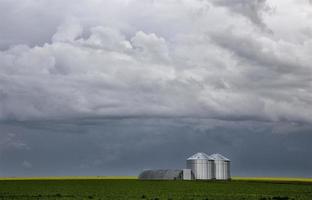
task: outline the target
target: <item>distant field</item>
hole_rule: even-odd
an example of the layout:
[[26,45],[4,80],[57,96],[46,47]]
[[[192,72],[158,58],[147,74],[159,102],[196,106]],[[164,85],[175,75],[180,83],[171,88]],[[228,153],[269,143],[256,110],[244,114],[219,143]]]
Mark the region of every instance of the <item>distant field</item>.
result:
[[91,199],[114,200],[133,200],[137,199],[144,200],[232,200],[312,200],[312,180],[310,179],[260,178],[242,178],[236,177],[231,181],[144,181],[136,180],[136,177],[42,177],[40,178],[8,178],[0,180],[0,200],[13,199],[19,200],[34,199],[46,200],[59,199],[69,200],[78,199]]
[[110,180],[119,179],[125,180],[132,179],[137,179],[137,177],[135,176],[59,176],[57,177],[8,177],[0,178],[0,182],[2,180],[88,180],[105,179],[112,179]]
[[[109,179],[113,180],[117,179],[126,180],[133,179],[137,179],[137,176],[60,176],[58,177],[9,177],[1,178],[0,176],[0,181],[3,180],[85,180],[104,179]],[[312,178],[296,178],[276,177],[232,177],[232,180],[239,181],[260,181],[279,182],[312,182]]]
[[311,182],[312,184],[312,178],[294,178],[278,177],[233,177],[233,180],[237,180],[250,181],[269,181],[286,182]]

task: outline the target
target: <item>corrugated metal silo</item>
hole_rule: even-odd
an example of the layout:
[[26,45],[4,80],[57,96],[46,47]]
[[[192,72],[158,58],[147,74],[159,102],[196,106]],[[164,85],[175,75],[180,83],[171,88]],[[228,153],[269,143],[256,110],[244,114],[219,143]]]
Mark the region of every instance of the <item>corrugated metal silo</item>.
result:
[[203,180],[207,180],[215,178],[214,177],[214,165],[213,161],[207,154],[203,153],[197,153],[187,159],[187,168],[192,170],[194,175],[195,179]]
[[216,179],[219,180],[226,180],[231,179],[230,170],[230,160],[222,155],[220,154],[213,154],[209,156],[209,157],[214,160],[215,176]]

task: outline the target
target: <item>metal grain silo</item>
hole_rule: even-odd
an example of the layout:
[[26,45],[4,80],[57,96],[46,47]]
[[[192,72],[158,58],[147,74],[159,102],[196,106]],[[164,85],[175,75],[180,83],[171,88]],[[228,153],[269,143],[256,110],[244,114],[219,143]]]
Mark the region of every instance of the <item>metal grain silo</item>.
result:
[[192,170],[192,171],[194,175],[195,179],[204,180],[214,179],[214,165],[213,161],[207,154],[203,153],[197,153],[187,159],[187,168]]
[[230,170],[230,160],[222,155],[220,154],[213,154],[209,156],[214,162],[215,175],[215,179],[220,180],[226,180],[231,179]]

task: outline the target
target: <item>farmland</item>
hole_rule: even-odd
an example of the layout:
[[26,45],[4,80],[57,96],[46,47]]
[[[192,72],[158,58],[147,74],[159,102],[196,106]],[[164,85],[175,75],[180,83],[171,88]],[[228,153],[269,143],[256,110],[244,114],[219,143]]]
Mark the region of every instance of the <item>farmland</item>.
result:
[[198,200],[254,200],[312,200],[312,183],[310,179],[260,178],[236,178],[227,182],[219,181],[143,181],[137,180],[133,177],[61,177],[51,178],[47,177],[45,178],[14,178],[0,179],[0,200],[9,199],[25,200],[28,199],[89,199],[116,200],[126,199],[175,200],[181,199]]

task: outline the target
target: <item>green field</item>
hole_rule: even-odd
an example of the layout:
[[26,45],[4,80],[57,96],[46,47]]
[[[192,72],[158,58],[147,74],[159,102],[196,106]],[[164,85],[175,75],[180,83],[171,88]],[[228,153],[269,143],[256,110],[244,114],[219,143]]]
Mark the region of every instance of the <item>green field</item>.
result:
[[58,177],[54,178],[48,177],[44,178],[8,178],[0,180],[0,200],[5,199],[86,199],[104,199],[111,200],[132,199],[169,200],[187,199],[192,200],[258,200],[285,200],[289,199],[300,200],[312,200],[312,184],[311,179],[260,178],[234,178],[234,180],[225,182],[215,181],[146,181],[135,180],[135,177]]

